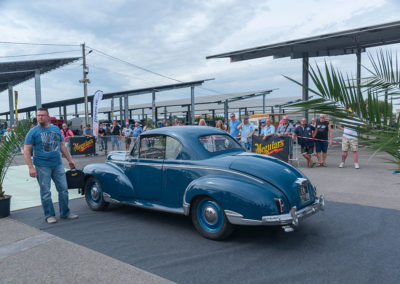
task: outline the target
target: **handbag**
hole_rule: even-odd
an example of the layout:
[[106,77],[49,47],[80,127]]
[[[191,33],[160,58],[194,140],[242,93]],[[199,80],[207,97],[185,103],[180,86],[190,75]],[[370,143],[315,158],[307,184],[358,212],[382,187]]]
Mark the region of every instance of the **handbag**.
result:
[[82,170],[74,169],[70,170],[69,169],[66,173],[66,177],[67,181],[68,189],[74,189],[78,188],[80,189],[84,187],[84,182],[85,176]]

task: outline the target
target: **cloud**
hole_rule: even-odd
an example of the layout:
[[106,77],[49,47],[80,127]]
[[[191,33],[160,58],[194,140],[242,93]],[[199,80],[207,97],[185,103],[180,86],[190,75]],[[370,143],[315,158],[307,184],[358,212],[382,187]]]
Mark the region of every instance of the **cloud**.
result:
[[[397,19],[400,8],[396,1],[372,0],[366,2],[361,0],[315,1],[311,0],[297,1],[244,1],[237,0],[215,1],[77,1],[27,1],[3,1],[1,5],[0,32],[3,41],[68,43],[78,45],[83,42],[92,47],[127,61],[183,81],[211,78],[217,79],[206,83],[204,87],[226,93],[252,90],[276,88],[275,96],[286,96],[301,95],[301,89],[280,76],[284,74],[301,80],[301,60],[263,58],[231,64],[228,59],[206,60],[207,55],[247,48],[385,22]],[[89,86],[89,95],[98,89],[110,92],[174,83],[172,81],[137,69],[128,64],[107,58],[94,51],[87,58],[90,71],[89,77],[92,82]],[[43,102],[83,96],[82,85],[78,82],[82,75],[80,62],[42,76]],[[48,57],[81,56],[80,47],[55,47],[0,44],[0,56],[68,50],[75,50],[68,53]],[[348,73],[355,72],[355,55],[312,59],[311,62],[331,61]],[[29,81],[16,87],[21,93],[20,107],[34,105],[34,81]],[[163,99],[185,97],[189,90],[178,90],[164,95]],[[196,88],[196,95],[214,95],[212,91]],[[0,110],[8,110],[7,99],[0,101]],[[134,102],[149,101],[149,96],[136,97]],[[398,51],[398,45],[387,47]],[[16,58],[0,58],[6,62]],[[41,56],[20,59],[46,58]]]

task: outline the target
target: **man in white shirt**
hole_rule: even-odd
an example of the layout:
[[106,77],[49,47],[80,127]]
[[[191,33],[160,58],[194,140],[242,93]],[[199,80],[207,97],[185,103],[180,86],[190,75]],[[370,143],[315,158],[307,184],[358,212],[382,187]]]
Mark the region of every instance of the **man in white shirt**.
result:
[[358,126],[356,125],[360,125],[363,123],[362,122],[352,119],[341,119],[341,125],[337,125],[337,128],[343,131],[342,144],[342,160],[339,166],[339,168],[343,168],[347,157],[348,155],[348,151],[350,148],[353,153],[353,157],[355,170],[360,168],[358,161],[358,134],[356,130],[353,128]]
[[271,124],[271,120],[268,118],[266,121],[266,125],[263,129],[262,135],[264,136],[263,139],[264,140],[266,140],[268,137],[276,135],[275,134],[275,127]]
[[133,131],[129,126],[129,124],[126,124],[125,128],[123,128],[122,133],[124,137],[125,135],[125,139],[126,151],[129,151],[131,143],[133,136]]

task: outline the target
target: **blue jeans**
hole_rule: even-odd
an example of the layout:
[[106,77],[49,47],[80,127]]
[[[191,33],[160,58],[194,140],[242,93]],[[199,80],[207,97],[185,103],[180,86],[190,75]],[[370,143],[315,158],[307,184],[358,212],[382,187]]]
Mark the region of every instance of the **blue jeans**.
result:
[[50,191],[51,183],[51,179],[53,180],[56,186],[58,193],[58,197],[60,213],[60,218],[66,218],[70,213],[68,206],[68,189],[64,167],[60,164],[61,165],[51,167],[39,166],[35,166],[37,173],[37,178],[40,188],[40,193],[42,206],[44,211],[45,219],[55,215],[55,213]]

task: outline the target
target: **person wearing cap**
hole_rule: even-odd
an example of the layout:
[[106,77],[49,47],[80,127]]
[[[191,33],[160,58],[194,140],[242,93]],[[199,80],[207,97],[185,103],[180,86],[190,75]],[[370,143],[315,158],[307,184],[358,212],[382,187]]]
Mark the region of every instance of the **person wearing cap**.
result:
[[240,142],[243,147],[248,151],[251,150],[252,141],[252,137],[255,131],[255,128],[252,123],[249,123],[249,117],[246,115],[245,114],[242,121],[237,128],[239,130],[241,130],[241,138]]
[[228,127],[228,131],[232,137],[233,136],[236,139],[238,139],[239,133],[238,126],[242,123],[238,120],[236,120],[234,112],[233,114],[232,112],[230,116],[231,120],[229,122]]
[[266,140],[267,138],[275,135],[275,127],[271,124],[271,120],[269,118],[267,119],[266,120],[266,125],[263,130],[262,134],[263,136],[263,140]]
[[262,135],[263,131],[264,127],[265,127],[266,119],[261,119],[260,121],[260,125],[258,129],[258,136],[262,136],[263,134]]
[[291,138],[289,141],[289,158],[292,159],[293,159],[293,143],[292,136],[295,130],[292,124],[288,122],[290,121],[289,120],[288,116],[284,116],[283,119],[283,123],[279,125],[276,133],[278,137],[280,137],[287,136]]

